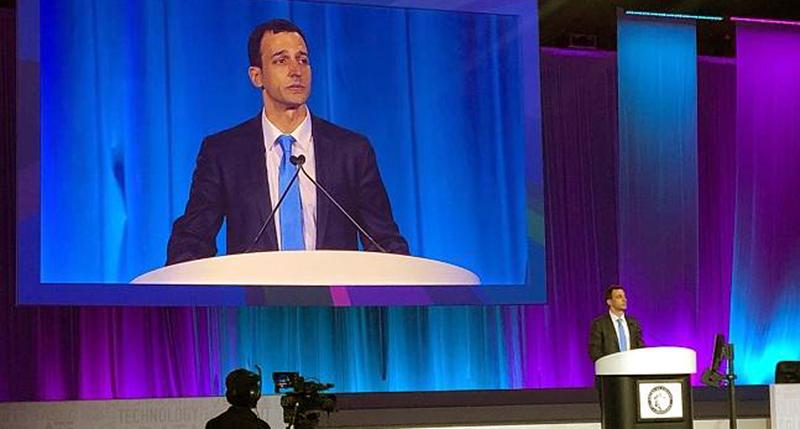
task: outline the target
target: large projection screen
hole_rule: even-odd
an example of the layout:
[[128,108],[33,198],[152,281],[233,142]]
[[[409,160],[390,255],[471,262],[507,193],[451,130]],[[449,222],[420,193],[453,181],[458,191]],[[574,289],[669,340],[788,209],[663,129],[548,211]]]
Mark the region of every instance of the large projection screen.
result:
[[[545,299],[544,194],[540,104],[537,5],[535,1],[252,1],[149,2],[131,4],[61,0],[44,4],[34,1],[19,4],[17,193],[18,302],[24,304],[153,305],[399,305],[544,303]],[[478,274],[483,284],[472,287],[278,287],[129,285],[134,277],[162,266],[173,221],[183,213],[201,139],[253,117],[262,109],[259,94],[247,78],[246,40],[253,26],[273,18],[288,18],[303,28],[312,60],[313,85],[308,105],[312,113],[370,138],[400,232],[408,241],[411,254],[459,265]],[[218,255],[225,254],[225,226],[217,238]]]

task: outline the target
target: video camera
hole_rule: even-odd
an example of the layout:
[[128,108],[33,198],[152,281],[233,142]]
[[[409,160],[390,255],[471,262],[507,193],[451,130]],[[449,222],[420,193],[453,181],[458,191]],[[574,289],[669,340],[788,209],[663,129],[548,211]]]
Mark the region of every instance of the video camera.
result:
[[287,429],[293,428],[300,429],[312,429],[317,426],[321,412],[334,412],[336,408],[336,395],[321,393],[335,386],[332,384],[306,380],[296,372],[274,372],[273,379],[276,394],[282,394],[281,405],[283,409],[284,423],[288,424]]

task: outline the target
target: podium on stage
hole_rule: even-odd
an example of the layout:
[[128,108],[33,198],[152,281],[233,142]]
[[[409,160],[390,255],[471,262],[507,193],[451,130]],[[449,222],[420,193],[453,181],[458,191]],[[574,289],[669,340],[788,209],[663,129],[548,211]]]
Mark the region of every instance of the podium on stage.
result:
[[696,372],[696,353],[690,349],[678,347],[651,347],[616,353],[602,357],[595,362],[595,368],[600,396],[603,428],[626,429],[632,428],[689,429],[693,427],[692,397],[690,375]]
[[131,283],[140,284],[163,284],[267,286],[472,286],[481,284],[478,276],[468,270],[449,263],[418,257],[385,253],[358,251],[317,250],[313,251],[273,251],[220,256],[186,262],[160,268],[137,277]]

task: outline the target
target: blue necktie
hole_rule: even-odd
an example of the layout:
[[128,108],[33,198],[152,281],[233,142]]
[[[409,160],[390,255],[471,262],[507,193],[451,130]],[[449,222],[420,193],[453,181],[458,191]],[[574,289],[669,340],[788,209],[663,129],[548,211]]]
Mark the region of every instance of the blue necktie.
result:
[[[302,218],[302,209],[299,188],[299,182],[297,179],[292,185],[287,194],[280,208],[281,250],[304,250],[305,248],[303,237]],[[279,186],[279,196],[284,191],[294,175],[295,169],[291,163],[290,158],[292,153],[291,148],[295,140],[291,135],[282,135],[276,140],[282,149],[283,154],[280,165]]]
[[626,351],[628,350],[627,339],[624,328],[622,323],[622,319],[617,319],[618,331],[619,343],[620,351]]

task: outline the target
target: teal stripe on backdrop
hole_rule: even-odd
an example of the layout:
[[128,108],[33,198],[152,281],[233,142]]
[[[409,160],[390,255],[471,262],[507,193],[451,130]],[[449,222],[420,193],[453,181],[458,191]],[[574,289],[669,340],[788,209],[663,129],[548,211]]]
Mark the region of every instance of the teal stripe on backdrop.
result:
[[[498,389],[521,385],[521,361],[516,359],[515,368],[510,368],[506,360],[507,352],[506,338],[503,332],[504,316],[516,312],[511,308],[489,307],[321,308],[262,308],[250,307],[227,311],[219,320],[221,354],[219,380],[229,370],[246,364],[252,368],[256,363],[267,371],[298,371],[302,374],[336,384],[338,389],[346,391],[398,391],[480,389]],[[511,344],[512,348],[519,349],[521,344]],[[521,336],[510,337],[518,342]]]
[[[618,195],[619,279],[627,289],[633,315],[644,317],[645,332],[650,334],[650,344],[691,345],[694,341],[694,333],[701,322],[695,315],[701,314],[698,286],[698,247],[697,80],[696,29],[694,21],[619,15],[618,20],[618,112],[619,134]],[[663,309],[663,302],[681,302],[681,308]]]

